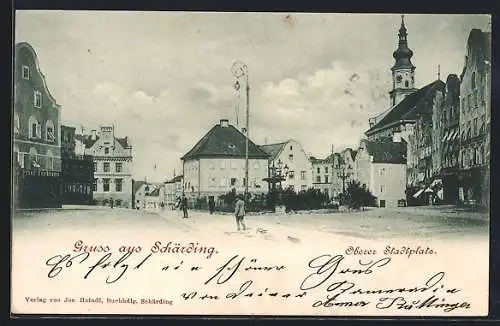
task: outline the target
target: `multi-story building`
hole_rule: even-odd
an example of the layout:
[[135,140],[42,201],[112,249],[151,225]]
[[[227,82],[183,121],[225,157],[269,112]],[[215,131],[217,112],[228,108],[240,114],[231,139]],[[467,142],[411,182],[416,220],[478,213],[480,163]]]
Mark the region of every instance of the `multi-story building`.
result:
[[179,198],[181,197],[182,193],[183,176],[179,175],[165,182],[165,201],[167,205],[174,205],[178,199]]
[[284,179],[281,184],[283,189],[292,189],[297,192],[306,190],[312,187],[312,164],[301,144],[295,140],[289,140],[284,142],[259,146],[269,155],[269,166],[270,170],[269,174],[271,175],[280,164],[286,172]]
[[464,68],[460,76],[460,133],[460,198],[467,202],[473,202],[485,204],[489,203],[490,190],[489,183],[490,165],[489,150],[490,130],[491,72],[491,33],[482,31],[478,29],[472,29],[468,38]]
[[347,185],[347,178],[351,176],[346,174],[344,167],[345,163],[343,156],[339,153],[333,153],[323,159],[318,159],[314,157],[309,157],[312,164],[313,188],[318,189],[329,196],[329,198],[335,198],[342,193]]
[[[245,171],[246,167],[246,153],[245,148],[246,136],[229,123],[227,119],[222,119],[189,151],[181,158],[183,165],[183,191],[191,202],[196,198],[209,200],[211,196],[216,201],[219,196],[227,193],[233,189],[238,193],[243,194],[246,187]],[[249,193],[267,193],[267,185],[263,179],[267,178],[269,169],[268,162],[269,155],[249,139],[248,144],[248,187]]]
[[115,136],[115,131],[114,126],[101,126],[98,134],[96,129],[91,131],[91,135],[82,135],[81,138],[85,145],[85,155],[93,156],[93,169],[94,173],[93,188],[93,194],[94,202],[98,204],[109,205],[113,199],[114,207],[125,207],[132,208],[132,166],[133,162],[132,147],[129,141],[128,137],[120,138]]
[[92,156],[79,154],[76,153],[76,146],[75,127],[61,125],[61,147],[62,169],[63,189],[63,204],[72,204],[89,205],[93,203],[93,183],[94,177],[93,164],[93,160]]
[[441,106],[436,108],[433,115],[433,126],[434,130],[433,149],[433,171],[436,179],[440,179],[443,192],[443,197],[442,199],[444,204],[455,204],[459,199],[459,164],[459,133],[460,95],[460,81],[457,75],[452,74],[447,77],[444,100]]
[[51,95],[46,83],[45,77],[41,71],[36,53],[30,44],[23,42],[15,45],[14,64],[14,101],[13,124],[13,142],[14,202],[16,208],[62,207],[61,153],[60,129],[61,113],[61,107]]
[[166,204],[165,195],[165,185],[162,183],[149,183],[145,181],[134,181],[134,208],[139,209],[143,209],[155,211],[165,208]]
[[405,204],[406,190],[405,182],[406,176],[406,159],[407,143],[403,140],[397,142],[387,141],[370,141],[362,139],[356,156],[357,179],[361,184],[366,186],[377,199],[377,205],[380,207],[397,207]]

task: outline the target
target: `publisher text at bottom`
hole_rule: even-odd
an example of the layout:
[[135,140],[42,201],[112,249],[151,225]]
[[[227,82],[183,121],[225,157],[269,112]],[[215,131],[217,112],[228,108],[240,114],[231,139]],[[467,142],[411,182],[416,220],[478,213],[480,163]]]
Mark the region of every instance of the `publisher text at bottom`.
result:
[[171,305],[173,304],[172,300],[168,300],[163,298],[143,298],[137,299],[129,297],[130,298],[106,298],[106,303],[109,304],[158,304]]

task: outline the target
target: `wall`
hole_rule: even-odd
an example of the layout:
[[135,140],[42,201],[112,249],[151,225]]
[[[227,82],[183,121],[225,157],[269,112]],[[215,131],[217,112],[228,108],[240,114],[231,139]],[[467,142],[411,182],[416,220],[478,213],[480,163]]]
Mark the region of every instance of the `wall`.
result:
[[312,164],[309,159],[302,146],[299,142],[292,140],[285,145],[283,150],[280,154],[274,161],[274,166],[278,166],[277,161],[281,160],[283,166],[288,165],[289,171],[293,171],[293,177],[289,172],[289,176],[282,183],[283,190],[293,185],[294,190],[297,191],[306,190],[312,187],[313,179]]
[[406,198],[405,192],[406,188],[406,165],[402,164],[371,163],[371,172],[370,170],[371,178],[369,190],[370,189],[373,195],[377,197],[377,204],[380,204],[380,200],[386,200],[386,207],[397,207],[398,201]]

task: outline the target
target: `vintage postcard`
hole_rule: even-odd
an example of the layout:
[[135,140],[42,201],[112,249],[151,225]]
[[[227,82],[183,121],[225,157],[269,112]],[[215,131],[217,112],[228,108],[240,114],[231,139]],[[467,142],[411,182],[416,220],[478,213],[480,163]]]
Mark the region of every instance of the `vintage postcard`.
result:
[[180,12],[100,11],[22,11],[15,12],[12,120],[12,313],[76,315],[122,314],[163,315],[396,316],[487,316],[489,290],[491,19],[489,15]]

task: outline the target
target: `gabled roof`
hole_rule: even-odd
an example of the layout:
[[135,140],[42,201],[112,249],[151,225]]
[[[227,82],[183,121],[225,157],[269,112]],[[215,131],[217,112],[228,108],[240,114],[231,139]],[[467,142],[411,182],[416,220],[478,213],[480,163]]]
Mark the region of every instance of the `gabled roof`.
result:
[[402,141],[403,142],[382,141],[378,142],[363,140],[362,142],[366,148],[367,151],[370,156],[373,156],[373,163],[401,164],[406,164],[407,160],[407,143]]
[[420,104],[429,99],[434,94],[436,90],[444,90],[445,86],[444,82],[440,80],[437,80],[408,95],[400,102],[391,109],[384,117],[368,130],[364,133],[367,135],[373,134],[374,132],[387,126],[395,122],[404,120],[409,121],[415,121],[420,110]]
[[[91,148],[100,138],[97,134],[95,139],[93,140],[91,136],[92,135],[89,135],[75,134],[75,139],[82,141],[86,148]],[[131,145],[128,142],[128,137],[120,138],[115,137],[115,139],[123,148],[127,148]]]
[[260,145],[260,148],[269,155],[269,159],[274,161],[280,154],[283,150],[288,142],[289,141],[285,142],[284,142],[272,144]]
[[[217,157],[232,158],[245,158],[245,148],[246,136],[232,125],[222,126],[221,124],[217,124],[203,137],[196,143],[194,147],[183,156],[180,160],[186,160],[204,157],[205,158]],[[269,155],[257,145],[250,140],[248,141],[248,157],[254,159],[268,159]]]
[[165,182],[166,183],[172,183],[181,182],[183,178],[183,175],[179,175],[177,176],[176,176],[173,178]]

